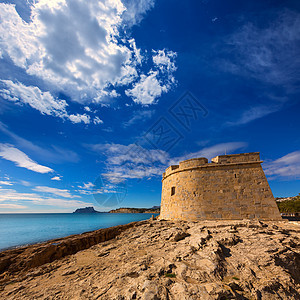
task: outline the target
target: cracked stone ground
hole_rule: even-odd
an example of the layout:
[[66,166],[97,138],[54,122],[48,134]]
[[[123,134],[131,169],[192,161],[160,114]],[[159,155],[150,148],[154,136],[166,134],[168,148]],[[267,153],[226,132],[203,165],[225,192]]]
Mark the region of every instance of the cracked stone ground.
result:
[[292,299],[300,299],[300,222],[217,221],[193,222],[179,222],[148,220],[124,231],[115,238],[95,245],[87,249],[43,265],[15,275],[0,286],[0,299],[143,299],[147,300],[156,299]]

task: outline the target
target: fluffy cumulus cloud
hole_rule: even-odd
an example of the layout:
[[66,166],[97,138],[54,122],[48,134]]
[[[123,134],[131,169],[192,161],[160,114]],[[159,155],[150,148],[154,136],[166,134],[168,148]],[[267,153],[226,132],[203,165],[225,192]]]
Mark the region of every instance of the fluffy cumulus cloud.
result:
[[150,70],[147,75],[142,74],[139,81],[135,83],[132,88],[125,91],[126,95],[132,97],[135,102],[145,105],[153,104],[162,94],[168,92],[175,83],[175,79],[172,73],[176,71],[175,61],[176,53],[171,51],[167,51],[165,50],[153,51],[154,54],[152,58],[155,68],[154,70]]
[[124,6],[125,4],[126,9],[123,13],[122,17],[128,26],[132,26],[140,22],[146,13],[153,8],[155,4],[155,0],[137,0],[139,1],[133,0],[123,0]]
[[140,81],[134,84],[133,88],[131,89],[126,90],[126,95],[133,98],[133,99],[136,103],[140,103],[146,105],[151,104],[159,97],[160,97],[163,92],[167,92],[168,90],[167,86],[162,84],[161,83],[157,77],[158,76],[158,72],[150,71],[147,76],[142,74],[141,77]]
[[175,63],[175,59],[177,55],[175,52],[171,51],[166,51],[165,49],[163,50],[157,50],[159,51],[152,50],[152,51],[154,54],[152,58],[154,63],[162,72],[166,72],[168,76],[169,76],[171,80],[174,80],[172,73],[177,70]]
[[[27,74],[41,78],[51,93],[62,91],[74,100],[83,104],[91,101],[98,103],[109,97],[118,97],[117,87],[131,85],[131,93],[128,89],[127,95],[133,98],[135,102],[149,104],[154,102],[163,93],[169,90],[174,81],[170,74],[176,70],[174,63],[175,53],[167,51],[153,53],[153,67],[146,76],[141,72],[141,65],[144,59],[134,39],[125,34],[124,29],[137,23],[154,5],[154,0],[137,1],[133,0],[121,2],[120,0],[55,0],[51,1],[41,0],[34,2],[31,6],[31,13],[29,22],[25,22],[20,16],[13,4],[0,3],[0,15],[1,53],[12,60],[15,65],[25,70]],[[49,92],[42,92],[36,88],[22,86],[18,83],[6,82],[10,87],[2,91],[2,96],[11,101],[23,101],[42,113],[59,117],[66,116],[66,101],[53,98]],[[70,121],[86,123],[92,121],[84,115],[69,115]],[[20,97],[19,92],[20,87],[27,92],[24,97]],[[93,123],[100,124],[99,119],[94,119]],[[145,101],[141,100],[141,96],[145,96]],[[40,104],[36,103],[38,97]]]
[[76,114],[71,114],[69,117],[70,120],[74,123],[79,123],[83,122],[85,124],[89,124],[90,122],[90,116],[86,114],[78,114],[74,115]]
[[269,176],[270,180],[279,178],[280,179],[300,179],[300,151],[295,151],[273,161],[266,161],[265,166],[264,164],[265,173]]
[[14,162],[18,167],[26,168],[27,169],[35,172],[44,174],[45,173],[54,172],[51,168],[41,165],[34,161],[30,158],[23,152],[13,146],[9,144],[0,144],[0,157],[7,160]]

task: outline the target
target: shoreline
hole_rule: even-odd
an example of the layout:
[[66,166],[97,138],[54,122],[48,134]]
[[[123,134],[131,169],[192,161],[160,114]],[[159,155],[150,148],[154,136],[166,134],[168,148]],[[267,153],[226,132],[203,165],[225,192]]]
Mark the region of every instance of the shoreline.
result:
[[16,248],[0,251],[0,284],[9,273],[11,275],[16,272],[26,271],[44,264],[49,263],[67,256],[89,248],[94,245],[100,243],[113,239],[124,231],[131,227],[140,226],[148,220],[143,221],[137,221],[126,224],[103,228],[78,234],[71,235],[64,237],[48,240],[43,242],[20,246]]
[[228,220],[192,222],[184,221],[144,220],[51,240],[45,243],[36,244],[16,249],[0,252],[0,299],[122,299],[196,299],[221,299],[238,299],[244,297],[248,299],[296,299],[300,294],[300,245],[299,241],[300,223],[285,221]]
[[[80,233],[77,233],[60,237],[29,243],[13,246],[1,249],[0,250],[0,256],[2,252],[3,252],[11,250],[17,250],[21,248],[30,247],[30,246],[46,244],[52,241],[56,241],[65,239],[71,237],[79,236],[85,234],[94,232],[102,229],[106,229],[115,227],[120,226],[127,225],[131,223],[147,221],[148,220],[140,220],[142,221],[138,221],[130,222],[126,224],[121,224],[119,225],[106,227]],[[282,220],[278,222],[284,221],[293,222],[300,222],[300,217],[288,216],[282,216]],[[155,213],[151,213],[146,212],[142,213],[135,213],[137,214],[141,214],[158,215],[160,214]],[[128,213],[116,212],[114,213],[121,214],[131,214],[133,213]],[[61,213],[64,214],[74,214],[72,213]],[[223,220],[226,221],[232,221],[230,220]],[[48,214],[52,214],[54,213],[50,213]],[[241,221],[243,220],[239,220],[237,221]],[[27,213],[30,214],[32,213]],[[41,213],[36,213],[39,214]],[[47,214],[49,213],[44,213]],[[153,216],[156,217],[158,216]],[[215,220],[218,221],[220,220]]]
[[[142,221],[138,221],[130,222],[126,224],[121,224],[119,225],[106,227],[80,233],[73,234],[51,239],[46,239],[46,240],[29,243],[20,245],[13,246],[1,249],[0,250],[0,256],[1,258],[1,253],[6,251],[13,250],[17,250],[21,248],[24,248],[36,245],[48,244],[49,242],[54,241],[62,240],[68,238],[78,236],[89,233],[92,233],[99,230],[111,228],[119,226],[127,225],[131,223],[143,222],[149,220],[140,220]],[[288,216],[282,216],[282,220],[278,222],[284,221],[293,222],[300,222],[300,217]],[[151,213],[145,212],[142,214],[156,215],[154,214],[160,215],[156,213]],[[128,214],[130,213],[125,213],[117,212],[115,213],[122,214]],[[241,220],[232,220],[235,221],[243,221]],[[230,220],[223,220],[226,221],[232,221]],[[136,214],[140,214],[142,213],[138,213]],[[156,217],[158,216],[153,216]],[[215,220],[218,221],[220,220]]]
[[[119,226],[127,225],[131,223],[133,223],[146,221],[148,220],[140,220],[142,221],[138,221],[130,222],[125,224],[121,224],[113,226],[106,227],[80,233],[77,233],[60,237],[55,238],[51,239],[46,239],[46,240],[29,243],[20,245],[13,246],[1,249],[0,250],[0,256],[1,254],[1,253],[10,250],[16,250],[20,248],[30,247],[31,246],[43,244],[47,244],[48,242],[62,240],[70,237],[84,235],[82,234],[92,233],[99,230],[111,228]],[[148,213],[151,215],[154,215],[150,213]]]
[[149,219],[153,214],[112,214],[108,213],[98,214],[90,214],[86,213],[82,214],[64,213],[51,213],[49,214],[4,214],[0,217],[0,221],[5,226],[1,226],[0,231],[0,235],[2,239],[0,242],[0,252],[11,250],[40,243],[44,243],[50,240],[64,238],[71,235],[81,234],[87,232],[119,225],[123,225],[132,222]]

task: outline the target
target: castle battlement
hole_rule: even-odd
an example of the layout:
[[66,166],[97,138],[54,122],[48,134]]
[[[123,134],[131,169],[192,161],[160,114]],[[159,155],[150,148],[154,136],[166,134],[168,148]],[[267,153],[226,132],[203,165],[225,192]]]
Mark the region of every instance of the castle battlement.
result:
[[260,162],[260,153],[258,152],[253,152],[249,153],[243,153],[239,154],[223,155],[217,156],[211,159],[212,163],[226,164],[229,163],[236,163],[255,162]]
[[227,155],[221,155],[214,158],[210,162],[205,158],[195,158],[186,160],[179,163],[179,165],[173,165],[167,168],[163,174],[162,185],[162,194],[160,219],[183,220],[235,219],[268,219],[277,220],[281,219],[276,203],[262,168],[259,152],[253,152],[251,153],[246,153]]
[[254,152],[250,153],[246,153],[226,155],[222,155],[212,158],[209,164],[208,159],[203,157],[199,158],[194,158],[182,161],[177,165],[173,165],[167,168],[163,175],[163,179],[171,174],[184,171],[188,169],[197,168],[213,168],[219,165],[225,166],[223,165],[241,164],[262,163],[259,152]]

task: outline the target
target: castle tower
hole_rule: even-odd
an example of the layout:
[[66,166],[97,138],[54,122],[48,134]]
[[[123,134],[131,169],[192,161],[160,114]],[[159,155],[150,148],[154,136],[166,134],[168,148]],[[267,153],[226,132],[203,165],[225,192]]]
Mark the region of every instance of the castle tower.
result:
[[218,156],[212,159],[210,164],[206,158],[196,158],[183,161],[177,165],[169,166],[163,174],[162,185],[162,194],[160,219],[177,220],[187,220],[191,221],[225,219],[231,220],[244,219],[282,220],[274,198],[261,165],[259,152],[253,153],[248,153]]

